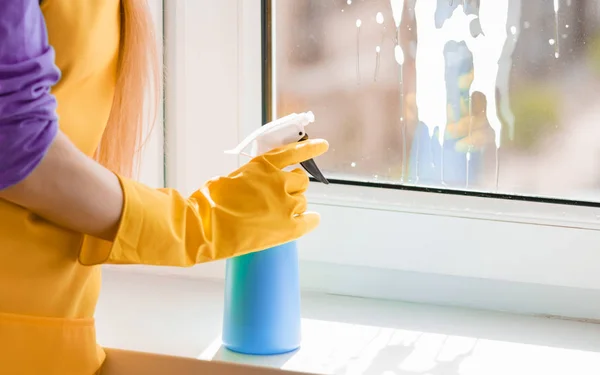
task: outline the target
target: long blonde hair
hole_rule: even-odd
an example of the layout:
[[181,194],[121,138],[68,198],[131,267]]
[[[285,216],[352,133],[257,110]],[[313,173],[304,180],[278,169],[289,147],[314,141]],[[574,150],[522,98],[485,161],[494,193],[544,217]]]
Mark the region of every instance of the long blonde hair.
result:
[[[157,42],[154,26],[149,7],[146,0],[121,0],[121,32],[118,70],[116,86],[113,102],[107,125],[94,158],[109,169],[123,176],[132,177],[137,170],[140,152],[143,142],[144,121],[148,120],[154,122],[159,101],[160,77]],[[146,111],[148,102],[152,111]],[[145,119],[145,112],[150,116]]]

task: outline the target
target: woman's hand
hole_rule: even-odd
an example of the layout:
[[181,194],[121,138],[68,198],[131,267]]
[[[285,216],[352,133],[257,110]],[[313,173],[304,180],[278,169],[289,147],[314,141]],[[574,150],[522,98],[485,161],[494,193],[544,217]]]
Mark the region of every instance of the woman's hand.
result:
[[254,158],[237,170],[225,177],[216,178],[207,182],[192,198],[207,198],[211,204],[202,216],[210,220],[210,232],[215,235],[215,248],[230,251],[232,256],[236,251],[246,252],[264,249],[294,240],[313,230],[319,224],[320,218],[317,213],[306,212],[307,202],[304,194],[310,184],[307,174],[300,168],[288,172],[283,169],[323,154],[328,148],[328,143],[324,140],[315,139],[288,145],[270,151]]
[[152,189],[140,183],[120,177],[125,199],[122,219],[114,243],[99,243],[90,239],[84,243],[79,259],[82,264],[89,265],[104,263],[185,266],[227,258],[262,250],[297,239],[315,228],[320,220],[319,214],[307,212],[307,203],[304,194],[309,184],[308,176],[300,169],[287,172],[285,168],[318,156],[327,151],[328,143],[323,140],[310,140],[277,148],[255,158],[227,176],[214,178],[189,197],[184,197],[173,189]]

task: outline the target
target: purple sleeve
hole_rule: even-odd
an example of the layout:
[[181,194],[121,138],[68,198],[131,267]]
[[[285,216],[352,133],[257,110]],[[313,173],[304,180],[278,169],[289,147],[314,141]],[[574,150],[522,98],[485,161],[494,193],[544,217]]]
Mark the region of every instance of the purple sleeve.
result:
[[37,0],[0,0],[0,190],[22,181],[35,169],[44,156],[58,131],[55,97],[50,93],[50,88],[60,79],[60,73],[55,64],[54,51],[49,44],[46,25]]

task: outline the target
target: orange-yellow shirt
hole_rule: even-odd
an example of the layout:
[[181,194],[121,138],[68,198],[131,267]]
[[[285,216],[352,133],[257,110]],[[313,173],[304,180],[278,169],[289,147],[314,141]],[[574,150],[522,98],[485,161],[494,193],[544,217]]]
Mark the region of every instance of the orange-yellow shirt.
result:
[[[60,228],[23,209],[0,199],[0,306],[0,374],[41,374],[90,375],[98,371],[104,359],[104,353],[96,344],[93,316],[100,288],[100,266],[84,266],[77,260],[85,236]],[[120,0],[45,0],[41,6],[46,20],[50,41],[56,52],[56,62],[62,73],[62,79],[52,90],[57,99],[60,128],[86,154],[91,155],[96,149],[106,124],[111,107],[117,73],[117,64],[120,36]]]

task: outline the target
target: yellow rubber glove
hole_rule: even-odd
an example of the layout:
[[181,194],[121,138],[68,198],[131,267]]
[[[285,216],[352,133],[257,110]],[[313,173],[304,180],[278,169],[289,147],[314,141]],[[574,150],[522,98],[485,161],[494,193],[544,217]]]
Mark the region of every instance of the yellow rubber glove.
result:
[[[469,109],[469,101],[461,97],[460,102],[460,107],[459,120],[454,122],[454,111],[451,105],[447,104],[447,118],[448,124],[446,130],[445,138],[449,140],[453,139],[458,141],[455,146],[455,151],[464,153],[481,151],[494,143],[494,133],[487,120],[486,109],[487,100],[481,92],[474,92],[471,98],[471,108]],[[408,93],[405,98],[405,108],[406,118],[409,129],[416,128],[418,121],[418,109],[416,103],[416,93]],[[458,86],[459,90],[465,91],[469,89],[474,78],[474,71],[472,70],[468,73],[464,74],[459,77]]]
[[308,176],[301,168],[289,172],[282,169],[323,154],[329,148],[325,140],[309,140],[278,148],[254,158],[246,164],[226,177],[219,177],[209,181],[189,198],[182,197],[175,189],[152,189],[142,184],[120,177],[125,197],[124,210],[116,239],[111,243],[86,235],[79,257],[80,264],[93,265],[104,263],[185,266],[227,258],[265,249],[297,239],[316,228],[320,220],[319,214],[306,212],[307,204],[304,194],[309,184]]
[[[481,151],[494,143],[494,133],[488,122],[486,113],[487,99],[481,92],[475,91],[470,98],[471,103],[461,97],[460,102],[460,112],[458,121],[452,122],[455,117],[453,109],[449,104],[447,109],[448,125],[446,129],[446,138],[458,140],[455,146],[455,150],[462,153],[471,152],[477,152]],[[460,90],[468,91],[474,78],[474,71],[472,70],[467,74],[460,76],[458,85]],[[490,98],[490,100],[495,100],[495,98]]]

